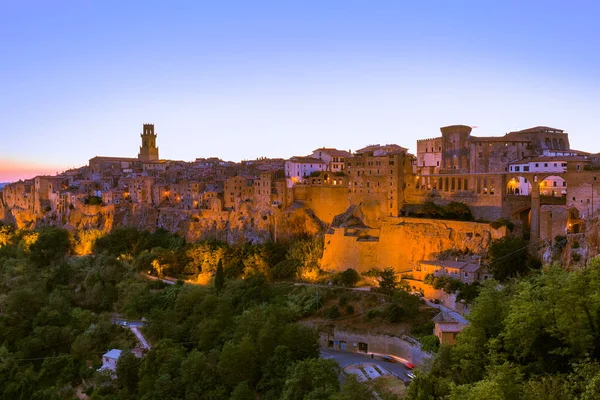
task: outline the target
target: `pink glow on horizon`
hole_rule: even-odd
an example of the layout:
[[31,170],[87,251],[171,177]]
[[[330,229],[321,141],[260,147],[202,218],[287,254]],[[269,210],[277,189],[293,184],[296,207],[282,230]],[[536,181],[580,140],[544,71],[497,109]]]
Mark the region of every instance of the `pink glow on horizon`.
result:
[[39,175],[55,175],[66,170],[66,166],[47,165],[28,162],[28,163],[2,158],[0,158],[0,183],[7,182],[14,182],[23,179],[29,179]]

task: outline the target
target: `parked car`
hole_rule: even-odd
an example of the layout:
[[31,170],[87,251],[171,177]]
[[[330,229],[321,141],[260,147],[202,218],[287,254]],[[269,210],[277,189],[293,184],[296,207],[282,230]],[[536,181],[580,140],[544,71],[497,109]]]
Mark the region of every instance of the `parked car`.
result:
[[413,368],[414,370],[414,364],[407,362],[403,364],[408,368],[412,370]]
[[383,356],[382,359],[383,360],[391,363],[395,363],[396,361],[396,359],[390,356],[386,355],[387,356]]
[[122,324],[122,326],[126,327],[128,324],[128,322],[127,321],[123,321]]
[[440,301],[437,299],[433,298],[429,300],[431,301],[430,302],[434,304],[440,304]]
[[422,297],[423,297],[423,293],[416,291],[412,291],[414,292],[410,292],[410,294],[415,296]]
[[415,375],[412,372],[408,371],[406,372],[405,373],[405,374],[408,378],[413,379],[414,379]]

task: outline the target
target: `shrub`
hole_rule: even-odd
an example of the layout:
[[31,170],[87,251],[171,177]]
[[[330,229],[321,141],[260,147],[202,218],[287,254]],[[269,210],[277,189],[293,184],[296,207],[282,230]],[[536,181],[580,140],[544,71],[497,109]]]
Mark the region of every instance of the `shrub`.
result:
[[424,336],[420,339],[421,343],[421,348],[425,351],[432,353],[436,353],[439,348],[440,344],[439,338],[433,334],[429,334],[431,335]]
[[382,312],[380,309],[372,309],[367,312],[367,319],[370,320],[375,319],[373,318],[381,317],[383,313]]
[[351,305],[347,305],[345,311],[347,315],[351,315],[354,314],[355,311],[353,306]]
[[336,319],[340,317],[341,315],[339,308],[337,305],[334,305],[327,309],[325,313],[325,318],[328,319]]
[[340,284],[347,287],[354,287],[360,280],[360,275],[355,269],[349,268],[344,271],[340,273],[335,274],[332,278],[332,282],[337,285]]
[[413,326],[412,331],[411,329],[411,334],[416,337],[425,337],[423,336],[431,335],[434,329],[435,325],[433,321],[427,321],[427,322],[417,325]]
[[568,241],[567,236],[563,235],[556,235],[554,239],[554,244],[553,246],[555,250],[560,251],[565,247]]

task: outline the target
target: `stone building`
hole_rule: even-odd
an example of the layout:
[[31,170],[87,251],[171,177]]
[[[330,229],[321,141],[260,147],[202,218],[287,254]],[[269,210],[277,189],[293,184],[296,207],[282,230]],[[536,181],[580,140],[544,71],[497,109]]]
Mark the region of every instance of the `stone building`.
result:
[[441,312],[433,318],[434,326],[434,330],[433,334],[439,338],[440,344],[456,344],[456,337],[467,325],[463,324],[455,318],[450,313],[446,312]]
[[423,260],[416,266],[413,272],[415,277],[419,277],[422,279],[428,274],[432,274],[437,277],[446,276],[460,281],[464,283],[469,284],[476,282],[481,282],[491,278],[492,274],[483,266],[477,263],[459,260]]
[[404,203],[405,178],[412,176],[412,156],[407,153],[407,149],[397,145],[370,145],[355,152],[354,157],[350,158],[347,163],[349,200],[350,204],[362,204],[375,212],[373,219],[380,219],[386,216],[398,216]]
[[310,157],[324,161],[326,164],[326,170],[333,173],[343,173],[346,167],[347,160],[353,156],[350,152],[333,148],[320,148],[313,151],[312,155]]
[[225,181],[224,188],[224,207],[227,209],[234,209],[239,203],[252,198],[253,196],[254,178],[247,176],[235,176]]
[[159,155],[158,148],[156,145],[156,138],[157,136],[154,131],[154,124],[143,124],[143,131],[140,135],[142,140],[142,146],[140,147],[140,151],[138,155],[138,159],[143,162],[155,161],[159,161]]
[[290,179],[295,183],[301,182],[315,172],[327,171],[328,162],[312,157],[305,157],[295,156],[286,161],[285,166],[285,176]]

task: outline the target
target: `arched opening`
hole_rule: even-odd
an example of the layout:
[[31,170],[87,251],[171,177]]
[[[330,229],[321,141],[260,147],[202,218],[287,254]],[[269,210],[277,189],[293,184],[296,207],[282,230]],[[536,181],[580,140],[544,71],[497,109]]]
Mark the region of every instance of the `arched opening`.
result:
[[559,148],[558,146],[558,142],[556,138],[555,137],[552,141],[553,145],[553,149],[557,149]]
[[550,149],[551,147],[552,149],[552,143],[550,138],[546,138],[545,140],[545,144],[546,148]]
[[547,176],[540,183],[540,196],[557,197],[567,197],[567,183],[562,177],[558,176]]
[[566,149],[566,145],[564,139],[560,138],[562,139],[559,139],[559,146],[560,150],[564,150]]
[[510,195],[521,196],[529,196],[531,193],[531,184],[527,178],[520,176],[516,176],[507,181],[506,194]]

